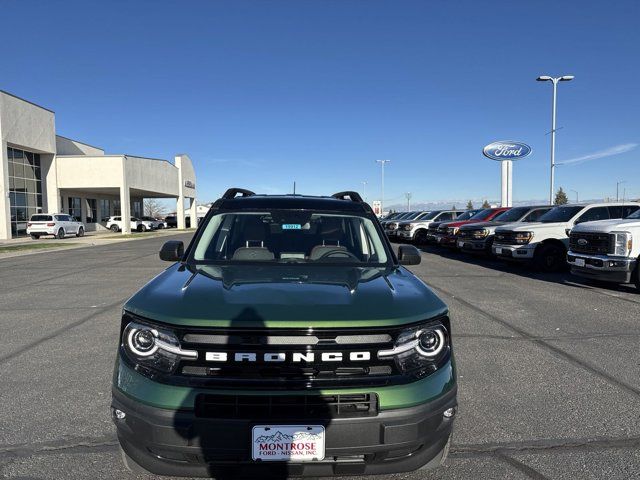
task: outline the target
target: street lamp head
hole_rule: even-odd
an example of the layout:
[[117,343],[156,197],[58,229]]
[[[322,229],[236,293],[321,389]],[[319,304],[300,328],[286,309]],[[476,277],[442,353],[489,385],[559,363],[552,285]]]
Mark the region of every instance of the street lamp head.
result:
[[552,77],[544,75],[545,76],[540,76],[535,80],[540,81],[551,81],[553,80]]
[[560,78],[560,81],[569,81],[574,79],[575,77],[572,75],[565,75]]

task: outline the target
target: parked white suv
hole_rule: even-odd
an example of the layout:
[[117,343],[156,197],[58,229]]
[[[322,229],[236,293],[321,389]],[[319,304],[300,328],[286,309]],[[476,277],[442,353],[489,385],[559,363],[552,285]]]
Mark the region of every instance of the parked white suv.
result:
[[572,273],[578,276],[616,283],[634,283],[640,291],[640,209],[621,220],[604,220],[579,225],[571,230],[569,240],[570,248],[567,258]]
[[[114,232],[118,232],[122,230],[123,222],[121,216],[111,216],[106,223],[106,228]],[[130,217],[130,227],[131,231],[136,231],[143,232],[146,228],[142,221],[134,217]]]
[[555,272],[567,266],[566,257],[569,245],[569,233],[576,225],[600,220],[619,219],[639,209],[640,203],[597,203],[577,205],[573,204],[558,206],[541,216],[538,221],[526,224],[515,223],[506,225],[496,228],[492,253],[500,258],[529,262],[533,261],[536,267],[546,272]]
[[67,234],[73,234],[79,237],[84,236],[85,230],[84,224],[68,214],[33,214],[27,224],[27,233],[34,239],[38,239],[44,235],[51,235],[59,239],[63,239]]
[[140,217],[140,219],[147,230],[152,230],[165,228],[165,226],[164,222],[155,218],[147,216]]

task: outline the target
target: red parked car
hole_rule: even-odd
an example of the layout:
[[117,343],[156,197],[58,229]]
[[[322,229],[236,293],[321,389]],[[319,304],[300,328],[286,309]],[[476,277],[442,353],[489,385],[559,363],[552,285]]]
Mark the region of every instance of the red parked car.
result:
[[461,221],[454,221],[440,224],[436,236],[436,242],[440,245],[450,247],[457,248],[457,240],[459,227],[463,225],[489,221],[501,213],[509,209],[509,207],[499,207],[495,208],[489,208],[481,211],[467,220]]

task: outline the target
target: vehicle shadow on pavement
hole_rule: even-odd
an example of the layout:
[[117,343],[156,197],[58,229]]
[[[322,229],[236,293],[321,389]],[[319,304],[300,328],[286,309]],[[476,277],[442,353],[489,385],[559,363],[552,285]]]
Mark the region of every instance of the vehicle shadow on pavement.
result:
[[613,293],[621,293],[632,294],[636,291],[632,285],[619,285],[607,282],[588,279],[572,275],[568,269],[553,273],[539,271],[531,264],[498,259],[494,257],[479,253],[469,253],[434,245],[422,245],[418,247],[422,252],[462,263],[495,270],[502,273],[506,273],[550,283],[560,284],[577,288],[596,288],[609,291]]
[[[195,411],[195,422],[186,421],[178,413],[174,419],[174,429],[187,440],[188,445],[197,449],[195,462],[205,466],[206,474],[219,480],[260,478],[279,480],[302,475],[306,462],[269,460],[269,456],[279,457],[300,448],[308,450],[319,436],[311,426],[321,426],[328,432],[333,410],[320,391],[308,388],[310,369],[296,366],[288,361],[273,361],[279,354],[278,347],[268,335],[266,322],[254,308],[245,308],[231,323],[226,333],[226,345],[208,345],[208,349],[224,352],[229,361],[217,365],[207,361],[208,377],[218,387],[207,392],[186,396],[196,402],[184,403],[184,409]],[[279,430],[277,426],[302,426],[294,432],[288,429]],[[245,360],[238,362],[233,361],[236,354],[241,354]],[[278,393],[284,389],[282,378],[287,380],[286,394]],[[255,390],[260,395],[247,395],[246,390]],[[299,351],[309,351],[309,346],[301,345]],[[232,390],[244,390],[243,394],[236,394]],[[266,353],[272,361],[264,362]],[[263,459],[254,460],[256,454]]]

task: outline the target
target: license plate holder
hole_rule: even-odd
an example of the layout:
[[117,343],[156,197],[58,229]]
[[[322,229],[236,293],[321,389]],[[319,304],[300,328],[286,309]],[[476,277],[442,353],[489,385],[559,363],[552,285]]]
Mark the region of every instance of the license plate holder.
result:
[[325,454],[325,427],[320,425],[255,425],[252,430],[252,459],[256,461],[307,462],[324,460]]
[[586,263],[585,259],[581,258],[575,258],[575,265],[579,267],[585,267]]
[[500,247],[496,247],[496,253],[497,255],[501,255],[503,253],[503,249]]

